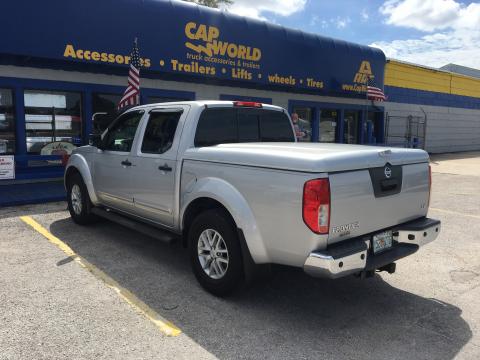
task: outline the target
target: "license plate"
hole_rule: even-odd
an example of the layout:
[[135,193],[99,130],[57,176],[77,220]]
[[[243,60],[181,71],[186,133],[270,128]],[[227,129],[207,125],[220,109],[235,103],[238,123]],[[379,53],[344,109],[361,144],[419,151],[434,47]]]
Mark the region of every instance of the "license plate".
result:
[[373,251],[374,253],[378,253],[388,249],[392,247],[393,239],[393,235],[392,231],[386,231],[381,233],[380,233],[373,236],[372,241],[373,247]]

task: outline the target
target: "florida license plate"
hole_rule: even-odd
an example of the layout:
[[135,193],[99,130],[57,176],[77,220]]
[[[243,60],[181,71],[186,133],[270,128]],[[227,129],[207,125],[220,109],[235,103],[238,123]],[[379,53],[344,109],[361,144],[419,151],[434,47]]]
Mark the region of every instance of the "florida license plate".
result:
[[374,253],[378,253],[388,249],[392,247],[393,241],[393,235],[392,231],[387,231],[380,233],[373,236],[372,240],[373,250]]

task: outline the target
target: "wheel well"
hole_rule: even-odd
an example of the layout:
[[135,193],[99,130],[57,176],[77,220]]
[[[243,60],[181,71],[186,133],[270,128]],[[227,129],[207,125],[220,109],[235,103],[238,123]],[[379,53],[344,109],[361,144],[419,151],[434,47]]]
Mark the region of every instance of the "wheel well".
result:
[[215,209],[219,209],[223,211],[230,219],[232,223],[235,227],[237,226],[233,218],[228,210],[219,202],[213,199],[204,197],[196,199],[189,204],[183,216],[183,233],[182,242],[184,247],[187,247],[188,243],[188,232],[191,225],[196,216],[203,212],[207,210]]
[[68,184],[70,180],[73,175],[78,174],[81,176],[81,174],[78,170],[78,169],[72,166],[68,168],[65,175],[65,182],[66,186]]

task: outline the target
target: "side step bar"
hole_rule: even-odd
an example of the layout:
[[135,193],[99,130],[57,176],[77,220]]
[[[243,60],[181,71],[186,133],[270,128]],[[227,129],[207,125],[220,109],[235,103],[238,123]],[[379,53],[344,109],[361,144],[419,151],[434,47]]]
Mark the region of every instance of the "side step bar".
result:
[[133,220],[115,212],[106,210],[102,208],[95,207],[90,211],[94,214],[98,216],[119,224],[126,227],[138,232],[156,239],[169,244],[173,242],[178,239],[178,235],[169,232],[148,224]]

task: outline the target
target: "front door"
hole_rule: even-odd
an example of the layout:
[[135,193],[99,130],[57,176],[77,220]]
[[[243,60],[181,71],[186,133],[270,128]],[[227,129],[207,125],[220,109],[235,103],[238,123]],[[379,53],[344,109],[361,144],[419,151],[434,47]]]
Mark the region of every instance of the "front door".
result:
[[136,166],[132,189],[133,193],[135,212],[145,218],[168,227],[173,226],[173,219],[175,199],[175,180],[177,171],[177,152],[179,142],[182,116],[185,118],[187,107],[164,107],[152,110],[149,114],[149,118],[142,127],[141,133],[143,133],[142,140],[138,143],[135,155],[132,159]]
[[312,126],[314,122],[315,108],[302,106],[294,106],[292,111],[291,117],[298,142],[311,142],[313,137],[312,130]]
[[93,176],[94,187],[102,204],[127,212],[133,210],[132,175],[136,170],[135,164],[132,161],[131,152],[137,129],[143,115],[143,111],[133,111],[125,114],[116,119],[102,139],[103,149],[98,151],[95,157]]
[[335,143],[337,139],[337,134],[336,136],[337,130],[338,118],[339,112],[336,110],[327,109],[323,109],[320,113],[319,126],[319,142],[328,143]]
[[343,135],[344,143],[351,144],[357,144],[359,139],[358,138],[359,123],[360,113],[359,111],[345,110],[344,115],[344,133]]

